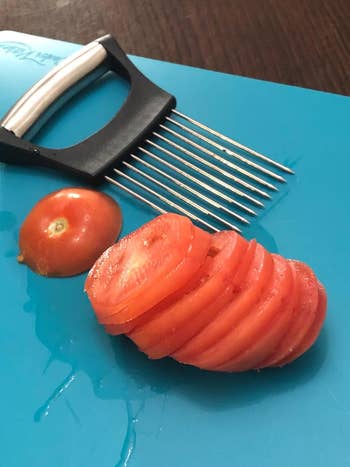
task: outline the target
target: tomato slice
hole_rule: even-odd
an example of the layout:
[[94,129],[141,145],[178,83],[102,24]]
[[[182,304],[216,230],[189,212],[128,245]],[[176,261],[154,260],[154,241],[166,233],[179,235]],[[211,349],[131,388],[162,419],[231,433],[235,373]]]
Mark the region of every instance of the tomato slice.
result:
[[[291,278],[290,287],[284,291],[284,295],[281,295],[276,308],[276,301],[269,300],[269,295],[271,292],[266,291],[267,294],[257,306],[257,311],[260,307],[260,314],[252,314],[246,318],[246,337],[243,336],[243,332],[244,323],[242,323],[242,339],[245,340],[246,349],[237,356],[222,365],[215,368],[216,371],[240,372],[263,367],[268,365],[260,363],[271,355],[287,333],[298,302],[298,284],[296,276],[290,267],[291,273]],[[284,261],[286,267],[290,266],[287,260],[278,256],[278,261]],[[267,313],[266,303],[269,303],[269,309]],[[265,300],[265,306],[262,304]],[[272,311],[275,307],[275,313]]]
[[220,308],[227,304],[237,292],[237,288],[232,278],[248,246],[248,242],[234,232],[219,232],[213,235],[208,257],[201,274],[192,290],[175,301],[161,309],[144,324],[135,328],[128,336],[151,358],[161,358],[174,352],[205,326],[209,322],[214,318]]
[[316,315],[314,320],[311,326],[301,342],[295,350],[283,359],[278,361],[273,365],[280,367],[290,363],[304,353],[313,345],[317,338],[320,332],[326,316],[327,302],[327,297],[326,292],[322,284],[318,283],[318,303],[316,311]]
[[319,296],[317,279],[311,269],[306,264],[296,261],[290,261],[290,265],[296,277],[298,292],[298,299],[295,308],[295,312],[290,326],[285,336],[275,350],[272,356],[265,361],[261,363],[260,367],[274,366],[279,361],[284,359],[298,347],[310,328],[315,319]]
[[[173,214],[166,214],[156,218],[122,239],[117,244],[105,251],[92,268],[85,283],[85,289],[98,317],[108,316],[116,312],[125,305],[128,299],[140,296],[140,291],[151,285],[155,276],[165,275],[179,264],[186,255],[192,243],[194,233],[192,224],[189,219]],[[169,256],[166,252],[171,252],[173,245],[177,245]],[[164,262],[163,251],[166,256]]]
[[104,326],[107,333],[113,335],[126,334],[130,332],[137,326],[142,325],[146,323],[155,315],[161,310],[168,306],[172,305],[173,303],[184,295],[190,292],[196,285],[199,279],[203,274],[204,269],[207,265],[208,259],[213,259],[207,256],[203,264],[193,276],[186,285],[177,290],[161,301],[161,302],[144,313],[133,319],[120,324],[108,324]]
[[[252,241],[249,245],[247,252],[241,264],[242,269],[247,270],[247,262],[249,266],[246,278],[240,285],[240,291],[227,306],[223,308],[217,316],[201,331],[176,352],[171,356],[182,363],[196,364],[197,358],[206,353],[207,349],[221,340],[246,314],[259,298],[263,289],[267,282],[272,271],[272,259],[270,254],[261,246]],[[238,268],[236,275],[242,280],[241,273],[241,268]],[[235,275],[232,280],[238,285]]]
[[191,358],[190,363],[205,369],[215,369],[224,363],[228,363],[243,352],[253,345],[256,340],[261,337],[262,333],[269,325],[279,309],[282,301],[286,300],[291,287],[292,277],[290,268],[288,264],[285,260],[281,260],[278,256],[273,255],[273,268],[271,281],[270,282],[271,272],[266,279],[263,295],[261,287],[258,294],[254,294],[254,300],[250,300],[249,307],[243,306],[235,309],[231,309],[231,317],[226,322],[226,333],[206,350]]
[[[171,295],[179,292],[188,282],[192,282],[194,276],[204,263],[209,247],[211,239],[210,234],[193,225],[193,232],[192,243],[188,250],[187,254],[181,263],[173,270],[163,277],[159,277],[158,287],[151,283],[151,288],[155,289],[159,288],[158,292],[153,290],[149,290],[142,293],[142,304],[140,305],[139,301],[130,303],[118,313],[99,319],[104,324],[125,324],[151,310],[155,306],[160,303],[166,298],[172,299]],[[155,297],[151,306],[145,306],[145,299],[148,295]]]
[[154,306],[163,299],[183,286],[202,265],[208,252],[211,235],[194,226],[186,217],[175,214],[164,214],[156,218],[123,239],[104,253],[95,264],[88,276],[85,287],[92,305],[101,323],[106,324],[122,324],[135,318]]
[[103,326],[108,334],[115,335],[126,334],[130,332],[137,326],[141,325],[145,323],[159,310],[168,305],[172,304],[177,298],[181,297],[187,288],[186,286],[176,291],[161,301],[161,302],[142,314],[133,319],[124,322],[119,324],[107,324]]

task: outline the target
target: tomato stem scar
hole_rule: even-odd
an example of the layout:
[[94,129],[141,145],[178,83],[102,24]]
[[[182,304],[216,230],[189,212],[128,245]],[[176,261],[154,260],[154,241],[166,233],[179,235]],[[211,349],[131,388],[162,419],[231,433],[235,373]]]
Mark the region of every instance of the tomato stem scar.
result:
[[49,226],[48,229],[49,237],[53,237],[58,236],[62,234],[68,229],[69,225],[67,219],[62,217],[63,218],[58,218],[52,221]]

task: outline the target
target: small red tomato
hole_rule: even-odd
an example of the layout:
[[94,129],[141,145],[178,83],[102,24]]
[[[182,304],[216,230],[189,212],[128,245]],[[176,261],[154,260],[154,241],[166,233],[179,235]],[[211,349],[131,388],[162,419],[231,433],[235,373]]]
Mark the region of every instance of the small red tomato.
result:
[[26,264],[37,273],[47,276],[69,276],[81,273],[91,268],[98,257],[110,246],[115,242],[120,232],[122,220],[119,206],[112,198],[100,192],[82,188],[66,188],[47,195],[36,204],[24,221],[20,230],[19,239],[20,253],[18,257],[18,261]]

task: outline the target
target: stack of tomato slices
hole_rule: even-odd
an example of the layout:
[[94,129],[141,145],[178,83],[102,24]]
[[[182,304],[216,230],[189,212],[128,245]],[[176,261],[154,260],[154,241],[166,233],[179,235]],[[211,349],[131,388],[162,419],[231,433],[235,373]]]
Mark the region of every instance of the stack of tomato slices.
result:
[[100,323],[104,325],[107,332],[114,335],[125,333],[151,358],[156,359],[169,356],[181,362],[210,370],[230,372],[285,365],[303,354],[316,340],[325,318],[327,301],[325,290],[308,266],[300,262],[285,259],[278,255],[270,253],[254,240],[248,241],[233,231],[224,231],[212,235],[193,225],[187,217],[169,213],[158,217],[124,238],[110,248],[98,259],[87,278],[85,288]]

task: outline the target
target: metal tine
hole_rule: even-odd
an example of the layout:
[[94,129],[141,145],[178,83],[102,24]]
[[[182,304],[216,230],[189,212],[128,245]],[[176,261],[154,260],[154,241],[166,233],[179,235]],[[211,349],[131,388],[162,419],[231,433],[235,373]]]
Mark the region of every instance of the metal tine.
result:
[[[183,157],[176,156],[183,164],[191,168],[197,172],[216,182],[216,183],[220,185],[241,197],[246,199],[250,201],[256,205],[261,207],[265,206],[260,201],[226,182],[195,165],[182,158]],[[203,163],[207,163],[200,157],[171,140],[156,132],[153,132],[153,135],[184,153],[189,155],[193,155],[195,159],[202,161],[203,160]],[[152,145],[156,144],[147,138],[146,142]],[[271,197],[267,194],[268,198]]]
[[[228,178],[234,181],[247,189],[260,195],[266,198],[271,198],[269,194],[254,186],[231,173],[226,171],[205,159],[190,151],[186,150],[186,154],[188,151],[189,155],[197,160]],[[199,145],[193,141],[187,138],[175,131],[169,128],[162,124],[159,124],[159,127],[177,138],[185,142],[207,154],[212,156],[216,159],[222,159],[214,153]],[[184,153],[186,149],[180,146],[179,146]]]
[[293,170],[281,164],[266,156],[261,153],[256,151],[221,133],[186,115],[182,113],[175,109],[172,109],[172,113],[187,121],[222,140],[232,145],[237,147],[246,152],[276,167],[285,172],[290,174],[294,174]]
[[[206,227],[206,228],[215,232],[219,232],[219,229],[185,209],[181,206],[169,200],[163,196],[159,193],[135,179],[124,173],[118,169],[114,168],[113,170],[120,176],[125,178],[136,185],[155,196],[163,202],[173,208],[181,212],[193,220],[200,223]],[[127,191],[134,196],[137,194],[131,190]],[[138,200],[142,197],[138,196]],[[152,202],[148,202],[149,205]],[[153,202],[152,204],[156,206]],[[159,207],[157,209],[159,212]]]
[[[161,158],[155,154],[148,150],[144,148],[139,146],[138,149],[139,150],[171,169],[205,189],[211,193],[216,195],[227,202],[236,206],[242,210],[252,215],[257,216],[256,212],[250,208],[226,195],[226,194],[218,190],[197,178],[193,176],[189,173],[170,163],[166,160]],[[173,157],[177,160],[181,162],[181,157],[180,157],[157,144],[150,141],[151,140],[146,140],[148,143],[171,157]],[[226,212],[232,213],[234,212],[226,208],[225,207]]]
[[237,231],[238,227],[222,218],[211,211],[207,209],[193,201],[189,199],[185,196],[156,179],[147,173],[132,165],[125,161],[123,161],[122,164],[131,170],[145,178],[151,182],[157,185],[166,191],[198,210],[205,215],[209,216],[226,226],[233,230]]
[[[161,123],[159,127],[188,144],[199,150],[212,157],[216,160],[236,171],[255,181],[255,182],[268,188],[271,190],[278,191],[276,187],[262,178],[258,177],[247,170],[243,169],[237,165],[225,159],[214,152],[210,150],[190,139],[178,132],[171,129]],[[235,181],[240,184],[253,191],[255,191],[266,197],[266,193],[257,188],[241,179],[234,176],[231,173],[225,172],[230,174],[230,178],[235,177]],[[219,170],[222,172],[224,171],[221,169]]]
[[133,196],[139,200],[150,206],[154,209],[164,215],[167,211],[157,205],[151,201],[128,188],[117,181],[108,176],[103,177],[109,182],[115,185],[129,194]]
[[173,183],[177,185],[196,196],[198,198],[214,207],[227,213],[241,222],[246,224],[250,224],[248,220],[232,211],[223,206],[219,203],[204,195],[203,193],[199,192],[190,186],[165,172],[152,164],[141,158],[133,154],[130,154],[130,157],[145,166],[171,181]]
[[250,166],[274,179],[284,183],[287,181],[283,177],[248,159],[235,152],[200,133],[170,117],[165,117],[166,120],[177,126],[182,129],[186,132],[205,142],[214,147],[222,152],[239,160],[245,164]]

